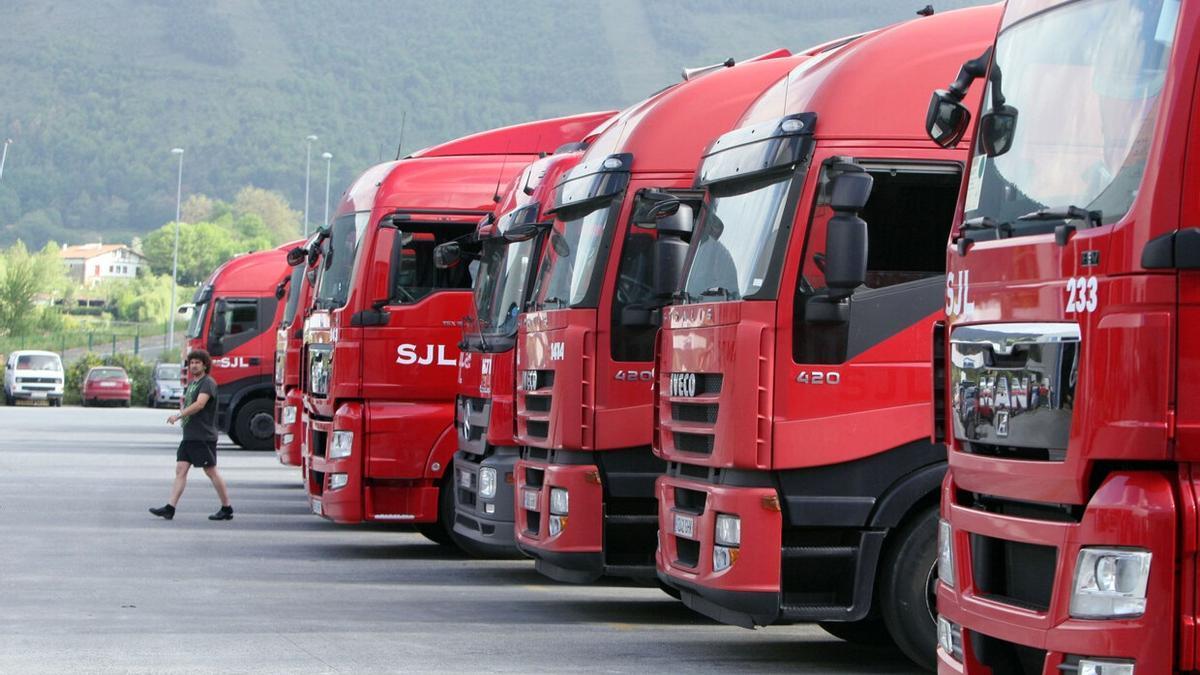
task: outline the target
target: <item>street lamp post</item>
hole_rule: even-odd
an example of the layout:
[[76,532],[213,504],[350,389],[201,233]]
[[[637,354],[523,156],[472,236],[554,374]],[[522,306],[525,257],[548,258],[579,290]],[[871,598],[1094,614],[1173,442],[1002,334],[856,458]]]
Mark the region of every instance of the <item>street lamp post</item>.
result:
[[13,142],[11,138],[5,138],[3,145],[3,149],[0,153],[0,178],[2,178],[6,159],[8,146]]
[[306,138],[306,163],[304,213],[304,236],[306,239],[308,235],[309,215],[309,196],[311,156],[312,143],[319,138],[315,135],[308,135]]
[[324,152],[322,156],[326,161],[327,164],[325,194],[324,217],[322,222],[327,225],[329,222],[329,208],[330,186],[330,177],[332,154],[329,152]]
[[169,308],[168,337],[167,345],[168,353],[173,349],[174,330],[176,306],[176,295],[179,239],[180,228],[181,208],[182,165],[184,148],[172,148],[171,153],[178,156],[177,193],[172,271],[171,301]]

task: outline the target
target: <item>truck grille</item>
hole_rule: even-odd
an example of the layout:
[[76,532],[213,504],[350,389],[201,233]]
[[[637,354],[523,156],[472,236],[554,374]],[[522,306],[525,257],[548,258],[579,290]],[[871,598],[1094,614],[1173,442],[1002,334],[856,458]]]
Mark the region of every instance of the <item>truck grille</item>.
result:
[[717,404],[697,404],[671,403],[672,419],[683,422],[702,423],[711,425],[716,423],[718,408]]
[[711,455],[715,446],[715,437],[711,435],[680,432],[675,431],[673,434],[674,443],[676,448],[683,452],[706,455]]
[[458,447],[465,452],[475,455],[482,455],[486,449],[485,437],[490,418],[490,400],[482,398],[459,396],[456,402],[456,423],[459,439]]
[[1003,540],[971,533],[971,560],[973,577],[980,595],[998,602],[1040,612],[1049,610],[1056,567],[1057,552],[1054,547]]
[[527,435],[534,438],[544,439],[548,437],[548,433],[549,423],[545,421],[535,421],[531,420],[527,422]]
[[976,631],[966,631],[976,659],[985,665],[990,667],[993,673],[1002,673],[1014,675],[1040,675],[1043,671],[1046,658],[1046,651],[992,637]]

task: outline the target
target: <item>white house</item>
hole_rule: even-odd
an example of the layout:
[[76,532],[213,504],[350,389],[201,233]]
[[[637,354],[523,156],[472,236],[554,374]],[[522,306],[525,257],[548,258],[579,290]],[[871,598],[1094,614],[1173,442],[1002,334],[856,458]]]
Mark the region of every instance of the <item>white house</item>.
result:
[[90,287],[109,279],[131,279],[136,277],[138,268],[145,264],[145,258],[124,244],[112,244],[91,243],[79,245],[66,246],[61,249],[60,255],[68,267],[69,273],[77,282]]

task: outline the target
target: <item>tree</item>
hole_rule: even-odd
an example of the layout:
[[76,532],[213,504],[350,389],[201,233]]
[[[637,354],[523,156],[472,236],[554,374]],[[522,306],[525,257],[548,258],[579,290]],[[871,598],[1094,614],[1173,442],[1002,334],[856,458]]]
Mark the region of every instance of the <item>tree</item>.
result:
[[203,194],[191,194],[183,202],[181,206],[181,218],[182,222],[197,222],[206,221],[210,219],[213,213],[215,204],[213,199]]
[[255,187],[244,187],[238,193],[233,204],[233,214],[239,221],[245,216],[254,215],[259,217],[269,233],[270,245],[277,245],[299,238],[301,234],[301,212],[291,209],[285,198],[279,193]]
[[45,307],[37,308],[38,295],[50,301],[56,292],[62,292],[65,288],[65,273],[56,245],[49,245],[37,254],[31,254],[21,240],[0,255],[0,335],[27,335],[42,322],[43,313],[55,311]]

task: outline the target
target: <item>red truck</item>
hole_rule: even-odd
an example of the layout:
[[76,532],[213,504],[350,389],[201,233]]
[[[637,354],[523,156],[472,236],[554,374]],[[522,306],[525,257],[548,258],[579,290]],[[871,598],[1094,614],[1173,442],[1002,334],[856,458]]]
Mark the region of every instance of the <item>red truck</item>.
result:
[[187,331],[186,350],[205,349],[213,358],[211,374],[219,385],[217,426],[235,443],[247,449],[268,449],[272,447],[275,429],[273,410],[274,389],[273,380],[275,337],[284,309],[275,290],[288,276],[287,252],[303,242],[293,242],[277,248],[238,256],[219,266],[194,295],[192,313]]
[[[530,164],[516,179],[497,208],[498,218],[483,220],[476,234],[479,264],[475,278],[474,301],[460,344],[455,422],[459,432],[455,459],[455,541],[460,547],[478,555],[498,556],[516,552],[513,536],[514,519],[513,472],[519,450],[515,436],[515,347],[518,317],[527,302],[548,226],[543,209],[549,207],[556,179],[580,161],[587,139],[557,149],[554,154]],[[601,113],[595,118],[599,124],[611,118],[613,113]]]
[[695,184],[706,191],[704,210],[691,240],[679,300],[664,311],[656,368],[655,452],[667,465],[658,482],[658,577],[690,607],[720,621],[743,626],[817,621],[831,633],[853,642],[895,642],[911,659],[932,669],[937,632],[932,598],[939,487],[946,468],[945,447],[928,439],[932,377],[928,356],[932,327],[943,302],[945,269],[941,246],[950,229],[966,152],[930,147],[921,123],[931,85],[950,67],[982,52],[994,37],[1001,10],[997,5],[918,18],[850,40],[806,61],[763,93],[734,129],[714,141],[702,157]]
[[928,121],[933,139],[950,146],[967,126],[967,113],[957,100],[962,83],[978,77],[988,82],[947,258],[945,339],[936,358],[940,427],[950,447],[939,525],[939,672],[1138,675],[1200,671],[1197,637],[1200,402],[1190,384],[1200,375],[1200,360],[1188,350],[1200,344],[1200,96],[1200,4],[1175,0],[1010,0],[991,54],[964,67],[957,83],[934,94]]
[[301,466],[301,434],[297,433],[302,403],[299,387],[300,374],[299,359],[302,343],[304,314],[311,303],[313,285],[309,278],[308,252],[316,243],[318,237],[314,236],[288,253],[288,261],[292,268],[285,280],[277,286],[276,296],[285,302],[284,313],[277,331],[274,372],[275,400],[275,452],[280,463],[289,466]]
[[[562,582],[590,582],[604,575],[654,578],[653,558],[657,520],[653,484],[665,465],[651,454],[653,357],[657,311],[675,290],[692,211],[699,195],[692,190],[694,168],[704,146],[713,136],[732,125],[755,97],[801,59],[781,50],[753,60],[688,79],[624,111],[590,146],[579,164],[557,181],[552,206],[554,224],[543,252],[530,310],[520,321],[517,339],[517,437],[522,447],[516,470],[516,538],[518,549],[535,559],[538,571]],[[655,231],[633,225],[654,223],[646,208],[667,196],[689,201]]]
[[433,263],[435,246],[474,233],[480,219],[495,210],[498,189],[540,154],[585,134],[595,125],[588,116],[546,120],[489,131],[433,147],[381,167],[374,196],[358,210],[334,219],[322,244],[318,283],[304,331],[302,386],[307,438],[307,490],[312,511],[336,522],[381,521],[415,525],[432,540],[449,543],[453,517],[453,490],[440,490],[457,445],[454,423],[455,376],[462,320],[471,306],[471,270],[467,265],[442,270]]

